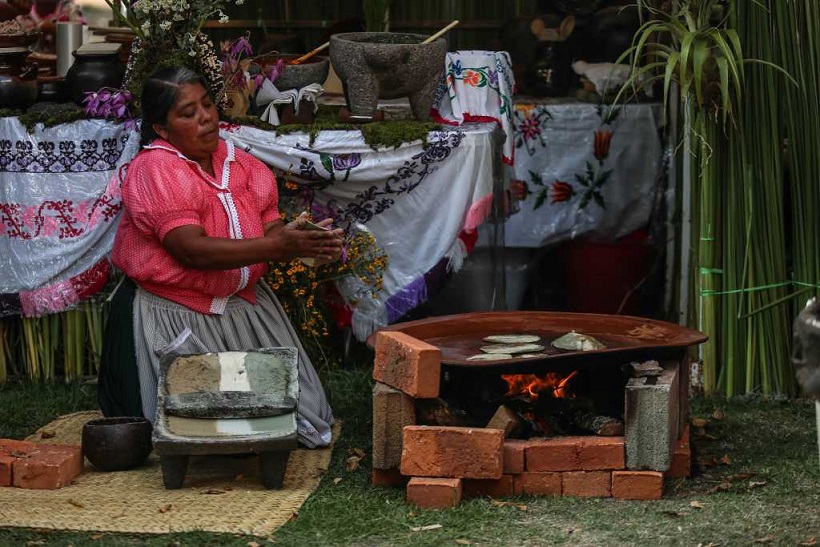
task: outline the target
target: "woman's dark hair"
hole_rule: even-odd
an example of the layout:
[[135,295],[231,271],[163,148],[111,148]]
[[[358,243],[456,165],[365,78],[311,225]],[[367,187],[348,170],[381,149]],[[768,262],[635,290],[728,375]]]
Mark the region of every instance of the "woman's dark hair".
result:
[[178,99],[181,85],[199,83],[207,90],[209,89],[204,77],[187,68],[179,66],[158,69],[147,78],[143,85],[140,103],[142,114],[141,135],[140,146],[147,145],[158,136],[153,127],[155,124],[166,125],[168,114]]

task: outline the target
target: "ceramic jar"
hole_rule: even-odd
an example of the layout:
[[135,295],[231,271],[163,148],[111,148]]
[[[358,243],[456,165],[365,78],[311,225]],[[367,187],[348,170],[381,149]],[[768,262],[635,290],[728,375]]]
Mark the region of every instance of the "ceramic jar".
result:
[[119,59],[119,52],[111,53],[91,52],[82,54],[79,49],[73,53],[75,60],[65,77],[65,90],[68,98],[78,104],[82,104],[86,92],[94,92],[104,87],[120,88],[122,84],[125,68]]
[[37,64],[28,64],[26,59],[31,52],[27,47],[0,48],[0,108],[25,109],[32,105],[37,99],[38,94],[37,75]]
[[534,95],[555,97],[567,95],[572,76],[571,67],[571,53],[567,42],[559,42],[541,41],[538,45],[534,62],[530,65],[527,77],[528,87]]

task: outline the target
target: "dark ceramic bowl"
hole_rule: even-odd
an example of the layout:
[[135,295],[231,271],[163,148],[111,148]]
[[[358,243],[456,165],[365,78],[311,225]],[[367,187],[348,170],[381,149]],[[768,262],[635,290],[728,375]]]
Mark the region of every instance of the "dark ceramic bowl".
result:
[[320,56],[315,56],[298,65],[287,64],[302,56],[298,54],[286,54],[270,53],[254,58],[255,62],[264,70],[281,59],[286,63],[285,68],[273,84],[281,91],[292,89],[298,89],[314,83],[323,84],[328,77],[330,62],[328,57]]
[[85,457],[98,469],[104,471],[117,471],[130,469],[143,465],[152,450],[152,443],[151,439],[152,427],[147,419],[139,417],[111,417],[92,420],[85,424],[82,431],[82,451]]

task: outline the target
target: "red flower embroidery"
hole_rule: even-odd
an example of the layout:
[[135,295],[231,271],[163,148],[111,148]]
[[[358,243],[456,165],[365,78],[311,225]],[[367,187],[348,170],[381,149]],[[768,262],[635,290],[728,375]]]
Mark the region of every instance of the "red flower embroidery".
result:
[[556,180],[551,186],[551,203],[555,204],[556,203],[568,201],[570,199],[575,195],[575,189],[568,183]]
[[464,84],[467,85],[477,87],[481,80],[481,77],[479,73],[475,71],[466,71],[466,72],[463,78]]
[[594,155],[597,160],[602,161],[608,157],[613,133],[611,131],[601,130],[596,130],[594,140]]

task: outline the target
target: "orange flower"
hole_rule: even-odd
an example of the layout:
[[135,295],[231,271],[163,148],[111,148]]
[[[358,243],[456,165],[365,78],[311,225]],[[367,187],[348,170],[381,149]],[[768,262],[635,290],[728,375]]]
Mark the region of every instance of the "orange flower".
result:
[[575,195],[575,189],[568,183],[556,180],[551,186],[551,203],[566,202]]
[[474,86],[472,87],[477,87],[481,80],[481,76],[478,72],[469,70],[465,72],[463,79],[465,85]]
[[597,160],[602,161],[607,158],[609,154],[611,141],[613,133],[611,131],[601,130],[596,130],[594,140],[594,155]]

